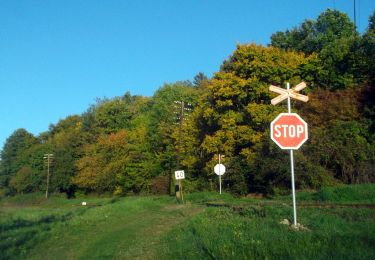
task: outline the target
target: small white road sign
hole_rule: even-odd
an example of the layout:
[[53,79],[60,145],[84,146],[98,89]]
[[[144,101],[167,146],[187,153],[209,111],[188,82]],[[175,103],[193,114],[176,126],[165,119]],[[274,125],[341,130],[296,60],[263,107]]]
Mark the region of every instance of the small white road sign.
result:
[[184,171],[182,170],[178,170],[180,171],[175,171],[175,176],[176,180],[184,179],[185,178]]
[[222,164],[216,164],[214,168],[214,172],[218,175],[224,175],[224,174],[226,170],[225,166]]

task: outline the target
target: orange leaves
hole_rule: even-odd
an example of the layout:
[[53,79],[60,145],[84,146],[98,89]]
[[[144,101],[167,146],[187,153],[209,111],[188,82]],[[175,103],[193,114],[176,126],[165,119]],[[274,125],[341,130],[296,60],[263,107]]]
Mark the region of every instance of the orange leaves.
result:
[[124,129],[120,131],[106,136],[101,136],[96,144],[93,144],[85,147],[85,156],[78,160],[77,164],[78,174],[73,178],[73,182],[79,187],[87,190],[100,192],[113,190],[117,181],[117,175],[123,173],[125,167],[128,161],[129,149],[127,140],[128,134]]

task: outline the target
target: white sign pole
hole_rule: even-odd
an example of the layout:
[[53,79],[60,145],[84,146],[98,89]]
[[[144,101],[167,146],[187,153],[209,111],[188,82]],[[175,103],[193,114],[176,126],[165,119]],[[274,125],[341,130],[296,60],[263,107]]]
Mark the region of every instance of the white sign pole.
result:
[[[294,154],[292,149],[290,149],[290,155],[291,173],[291,178],[292,190],[293,206],[293,210],[294,226],[297,227],[297,219],[296,202],[295,189],[294,170]],[[288,95],[287,99],[288,103],[288,112],[290,115],[291,111],[291,103],[290,96]],[[290,85],[288,81],[287,86],[287,90],[289,94],[290,88]]]
[[[219,180],[220,194],[222,193],[221,190],[221,176],[220,172],[221,168],[220,170],[221,167],[219,167]],[[219,154],[219,166],[221,163],[221,154]]]

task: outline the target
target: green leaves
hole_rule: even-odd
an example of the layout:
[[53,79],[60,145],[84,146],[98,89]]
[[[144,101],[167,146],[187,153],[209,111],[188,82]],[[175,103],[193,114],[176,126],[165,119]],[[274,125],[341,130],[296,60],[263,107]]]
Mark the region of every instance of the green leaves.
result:
[[315,20],[308,20],[303,22],[301,26],[285,32],[277,32],[271,36],[271,45],[286,50],[293,50],[305,53],[309,55],[316,53],[318,59],[313,59],[307,63],[312,62],[311,66],[305,67],[309,73],[304,73],[305,79],[312,85],[326,88],[327,89],[341,89],[350,87],[354,84],[362,80],[360,76],[360,68],[364,58],[359,46],[360,42],[359,34],[356,31],[354,25],[346,14],[335,10],[328,9],[324,12]]
[[[120,195],[168,189],[172,182],[170,177],[177,166],[185,170],[187,186],[193,189],[213,189],[214,178],[213,167],[217,162],[215,156],[219,153],[224,154],[227,172],[223,179],[226,190],[242,195],[250,191],[271,192],[284,189],[289,185],[288,161],[285,152],[280,150],[269,138],[269,125],[278,113],[287,111],[284,105],[272,106],[269,101],[276,96],[268,90],[271,84],[284,87],[287,81],[293,86],[303,81],[307,82],[310,101],[306,104],[292,103],[294,110],[298,110],[310,126],[310,139],[297,154],[297,186],[318,188],[322,185],[334,183],[332,176],[341,181],[350,183],[357,182],[374,181],[374,114],[374,62],[375,58],[374,13],[370,19],[369,28],[363,36],[359,35],[347,15],[333,10],[326,10],[315,20],[307,20],[298,27],[271,35],[272,45],[267,47],[255,44],[240,44],[210,80],[201,72],[194,79],[194,83],[184,81],[163,85],[152,97],[132,96],[128,92],[120,97],[100,99],[83,114],[70,116],[51,126],[49,130],[37,138],[23,129],[16,130],[8,139],[1,154],[0,177],[1,189],[7,188],[7,192],[24,192],[42,190],[46,172],[42,157],[46,153],[54,153],[54,159],[51,177],[51,187],[53,191],[66,192],[71,195],[77,190],[102,193],[108,192]],[[184,119],[180,127],[182,101],[191,104],[193,109],[183,113]]]
[[7,139],[2,151],[1,152],[1,161],[0,184],[0,188],[7,187],[10,179],[13,176],[24,166],[23,162],[25,161],[25,151],[34,145],[38,144],[38,140],[32,134],[28,132],[24,129],[18,129],[13,132],[11,136]]

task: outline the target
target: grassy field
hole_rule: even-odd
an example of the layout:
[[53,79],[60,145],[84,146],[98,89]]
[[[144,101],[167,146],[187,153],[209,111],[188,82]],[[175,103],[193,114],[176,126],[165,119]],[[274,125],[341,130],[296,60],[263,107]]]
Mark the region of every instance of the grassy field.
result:
[[[252,259],[256,258],[339,259],[375,259],[375,185],[357,185],[334,188],[327,188],[311,193],[302,192],[297,195],[298,221],[307,229],[296,231],[288,225],[279,224],[284,219],[291,221],[292,211],[289,197],[281,197],[269,199],[235,198],[228,194],[198,193],[186,195],[186,205],[177,204],[173,197],[82,198],[69,200],[54,196],[46,202],[41,194],[26,195],[0,200],[0,259],[101,259],[105,258],[128,259]],[[86,207],[81,205],[81,201],[87,201]]]

